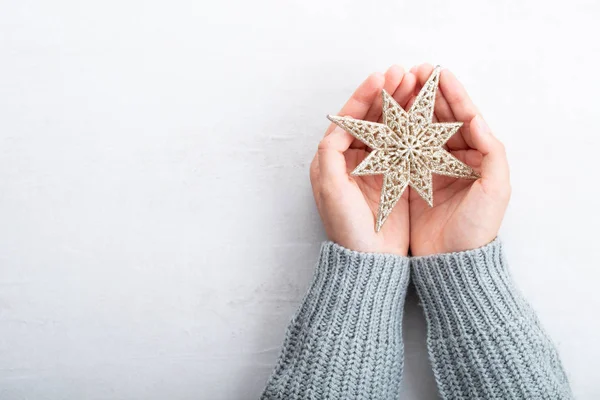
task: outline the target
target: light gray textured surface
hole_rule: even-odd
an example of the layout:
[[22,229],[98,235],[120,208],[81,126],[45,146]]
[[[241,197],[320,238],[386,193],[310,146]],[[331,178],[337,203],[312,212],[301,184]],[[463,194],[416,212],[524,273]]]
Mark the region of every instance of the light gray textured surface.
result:
[[[0,1],[0,399],[256,399],[276,358],[287,323],[309,281],[323,235],[309,188],[308,165],[326,124],[325,115],[336,111],[366,74],[398,62],[406,66],[426,61],[450,67],[462,79],[497,135],[506,143],[511,161],[514,195],[502,230],[514,277],[558,345],[578,399],[598,399],[599,346],[597,228],[600,224],[597,155],[600,138],[597,125],[599,85],[596,73],[600,51],[600,3],[594,1],[549,2],[545,1],[314,1],[102,1]],[[404,390],[407,399],[434,399],[436,395],[424,347],[424,322],[414,297],[409,297],[406,316],[406,366]]]

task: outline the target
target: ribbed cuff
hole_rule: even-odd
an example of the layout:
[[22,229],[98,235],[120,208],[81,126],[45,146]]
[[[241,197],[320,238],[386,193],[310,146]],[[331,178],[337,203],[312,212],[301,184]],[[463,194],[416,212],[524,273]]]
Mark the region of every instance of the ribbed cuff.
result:
[[526,319],[536,320],[530,308],[516,289],[508,272],[501,242],[497,239],[487,245],[477,249],[468,251],[412,258],[413,279],[423,305],[429,329],[430,338],[433,339],[485,332],[501,327],[508,323],[514,323]]
[[[333,330],[336,335],[343,329],[347,329],[346,334],[353,335],[353,329],[373,330],[375,334],[387,334],[387,330],[373,329],[373,322],[380,324],[387,324],[390,318],[395,319],[403,302],[409,278],[409,258],[392,254],[368,253],[353,251],[332,242],[323,242],[315,276],[303,305],[296,316],[297,320],[319,329]],[[332,316],[337,318],[334,322]]]
[[389,254],[363,253],[349,250],[331,242],[325,242],[321,248],[320,257],[313,280],[300,308],[290,323],[277,366],[261,399],[346,398],[398,398],[403,362],[402,331],[401,327],[403,307],[410,271],[408,258]]

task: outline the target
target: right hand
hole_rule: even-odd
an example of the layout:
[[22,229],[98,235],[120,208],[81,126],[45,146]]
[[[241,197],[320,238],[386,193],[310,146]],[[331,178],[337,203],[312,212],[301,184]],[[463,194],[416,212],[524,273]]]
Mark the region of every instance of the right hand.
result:
[[[319,145],[318,150],[311,164],[310,173],[314,196],[328,238],[340,245],[352,250],[367,252],[392,253],[407,256],[409,244],[408,190],[401,198],[379,232],[374,229],[380,198],[382,183],[382,176],[353,176],[349,174],[365,157],[368,151],[365,144],[357,140],[341,128],[331,123]],[[338,115],[371,121],[380,121],[382,109],[382,88],[389,92],[401,106],[405,106],[413,94],[416,84],[416,77],[411,73],[405,73],[401,67],[393,66],[384,75],[379,73],[372,74],[359,86]]]
[[[495,137],[475,106],[462,85],[450,71],[444,70],[440,74],[439,88],[436,96],[435,115],[440,122],[464,122],[460,131],[450,138],[447,144],[448,149],[453,155],[472,167],[482,176],[475,181],[447,177],[433,174],[434,206],[430,207],[412,190],[410,198],[410,247],[412,255],[417,256],[464,251],[481,247],[494,240],[498,233],[511,193],[508,162],[503,144]],[[421,86],[425,83],[434,68],[430,65],[425,64],[412,69]]]

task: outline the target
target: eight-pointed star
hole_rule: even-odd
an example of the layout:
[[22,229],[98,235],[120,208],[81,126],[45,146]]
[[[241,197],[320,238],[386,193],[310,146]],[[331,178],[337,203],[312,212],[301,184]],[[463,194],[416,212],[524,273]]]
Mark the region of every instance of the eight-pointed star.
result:
[[384,178],[375,230],[379,231],[395,205],[409,184],[429,205],[433,207],[432,173],[459,178],[477,179],[479,176],[473,169],[456,158],[443,148],[448,139],[459,130],[463,123],[434,123],[432,120],[440,71],[440,67],[436,67],[407,112],[384,90],[382,91],[383,101],[383,123],[379,123],[354,119],[350,117],[328,116],[330,120],[370,147],[373,151],[353,170],[352,175],[366,175],[383,174]]

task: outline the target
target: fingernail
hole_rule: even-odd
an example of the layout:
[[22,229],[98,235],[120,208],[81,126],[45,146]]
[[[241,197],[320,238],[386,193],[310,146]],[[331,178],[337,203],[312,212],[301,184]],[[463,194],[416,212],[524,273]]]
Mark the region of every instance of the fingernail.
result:
[[340,127],[337,125],[335,125],[334,129],[325,135],[326,136],[334,136],[339,135],[339,134],[344,132],[344,129]]
[[344,129],[336,125],[334,129],[331,133],[332,134],[338,134],[345,131],[344,130]]

